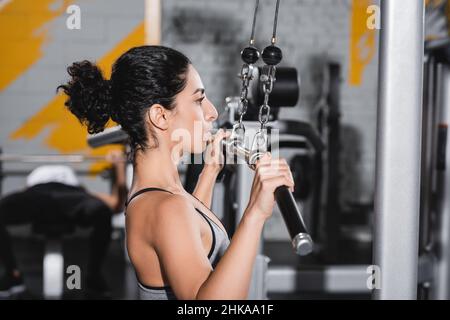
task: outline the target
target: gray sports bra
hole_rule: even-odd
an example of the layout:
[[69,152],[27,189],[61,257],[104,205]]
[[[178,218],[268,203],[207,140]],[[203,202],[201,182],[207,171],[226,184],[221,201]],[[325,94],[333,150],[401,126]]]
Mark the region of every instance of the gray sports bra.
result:
[[[208,255],[208,258],[213,268],[215,268],[220,259],[223,255],[230,243],[228,235],[209,217],[197,208],[194,209],[204,218],[210,227],[212,232],[212,245]],[[139,299],[144,300],[176,300],[176,297],[170,286],[156,287],[144,285],[138,279]],[[127,207],[131,200],[142,193],[157,190],[172,193],[172,192],[162,189],[154,187],[142,189],[133,194],[126,203]],[[201,202],[197,197],[196,199]]]

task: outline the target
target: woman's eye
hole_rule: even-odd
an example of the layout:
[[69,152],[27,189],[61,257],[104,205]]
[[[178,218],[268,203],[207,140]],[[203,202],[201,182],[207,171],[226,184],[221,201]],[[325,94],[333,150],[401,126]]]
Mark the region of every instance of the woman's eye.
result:
[[204,99],[204,97],[198,100],[197,101],[198,104],[201,105]]

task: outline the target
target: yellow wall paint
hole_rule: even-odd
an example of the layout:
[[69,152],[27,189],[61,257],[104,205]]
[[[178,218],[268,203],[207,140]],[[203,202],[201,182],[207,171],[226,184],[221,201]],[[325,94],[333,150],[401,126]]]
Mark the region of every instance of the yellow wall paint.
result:
[[367,20],[369,17],[367,10],[368,6],[372,5],[372,0],[353,0],[352,4],[351,23],[350,46],[349,84],[356,86],[361,84],[365,67],[371,62],[376,51],[376,30],[370,30],[367,26]]
[[[42,47],[49,40],[48,23],[55,18],[65,12],[65,8],[73,1],[67,0],[62,1],[54,0],[13,0],[5,5],[0,11],[0,41],[4,44],[0,53],[0,91],[3,90],[42,57],[43,52]],[[57,9],[53,10],[51,8],[56,4],[60,4]]]
[[[91,155],[104,155],[108,151],[112,149],[117,149],[117,146],[107,146],[102,148],[94,149],[89,148],[86,141],[87,131],[85,127],[80,125],[77,119],[65,108],[64,104],[66,97],[62,94],[58,94],[45,106],[36,114],[10,135],[10,139],[25,139],[29,140],[34,138],[48,128],[50,131],[44,142],[49,148],[58,150],[62,153],[81,153]],[[142,22],[124,39],[119,43],[108,53],[97,62],[106,77],[110,78],[111,68],[114,61],[124,52],[130,48],[136,46],[143,45],[145,37],[144,22]],[[94,172],[105,166],[105,163],[96,163],[91,168]],[[115,125],[111,121],[108,126]]]

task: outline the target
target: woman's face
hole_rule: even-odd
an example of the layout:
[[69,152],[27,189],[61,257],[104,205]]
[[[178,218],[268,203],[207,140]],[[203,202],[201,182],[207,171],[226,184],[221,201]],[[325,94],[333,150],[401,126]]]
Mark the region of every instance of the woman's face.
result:
[[211,136],[211,130],[213,126],[213,121],[217,120],[218,114],[216,109],[206,96],[205,89],[199,74],[193,66],[189,65],[186,77],[186,87],[177,95],[175,100],[176,106],[170,118],[170,130],[171,141],[178,147],[180,152],[195,153],[193,154],[201,153],[205,150],[208,140]]

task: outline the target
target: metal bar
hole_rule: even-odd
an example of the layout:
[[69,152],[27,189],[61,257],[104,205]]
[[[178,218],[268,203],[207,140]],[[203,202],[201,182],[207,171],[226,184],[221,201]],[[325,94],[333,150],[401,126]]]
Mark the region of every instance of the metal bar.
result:
[[[0,154],[0,162],[10,162],[33,163],[78,163],[92,161],[108,161],[106,156],[94,156],[77,154],[67,155],[60,155],[56,154],[52,155],[43,155],[31,154],[27,155],[19,154]],[[126,161],[125,157],[122,161]]]
[[435,167],[435,131],[436,119],[435,86],[434,82],[435,74],[435,59],[429,55],[425,58],[424,79],[423,114],[422,115],[422,149],[421,172],[420,224],[419,241],[419,252],[422,253],[427,251],[430,244],[430,216],[433,205],[432,201],[433,187],[432,180]]
[[327,97],[327,117],[326,121],[328,125],[327,140],[328,144],[326,160],[326,175],[327,179],[326,188],[325,218],[323,227],[325,234],[326,243],[324,253],[326,261],[336,263],[339,257],[339,241],[342,210],[340,201],[341,173],[341,167],[340,163],[341,155],[341,121],[340,90],[341,76],[340,65],[336,63],[328,63],[328,73],[329,89]]
[[[368,269],[369,265],[329,265],[327,266],[307,267],[309,268],[301,269],[289,266],[281,266],[269,267],[267,275],[267,290],[271,293],[290,293],[313,292],[329,293],[334,294],[371,293],[371,289],[369,289],[368,282],[372,274]],[[431,280],[433,276],[434,258],[432,255],[422,255],[419,260],[418,269],[418,279],[422,282]]]
[[60,239],[47,239],[46,247],[44,256],[43,261],[43,291],[45,299],[60,299],[62,296],[64,288],[64,260],[61,241]]
[[367,271],[368,265],[333,265],[324,267],[299,270],[293,267],[270,267],[268,271],[267,280],[267,292],[274,293],[318,292],[327,293],[365,293],[370,294],[371,290],[367,287],[367,282],[370,275]]
[[436,267],[436,259],[434,255],[429,253],[426,253],[419,256],[418,265],[418,283],[422,283],[429,282],[433,281],[433,280],[435,276],[434,272]]
[[105,129],[103,132],[87,136],[87,142],[89,146],[95,148],[110,144],[123,144],[127,142],[128,136],[125,131],[122,130],[121,126],[117,126]]
[[268,264],[270,260],[268,257],[261,254],[258,254],[255,259],[255,262],[253,266],[252,276],[251,283],[248,294],[247,299],[252,300],[267,300],[267,295],[266,280],[268,268]]
[[437,265],[434,285],[433,292],[433,298],[445,300],[450,299],[450,200],[449,196],[450,188],[450,151],[448,133],[448,127],[450,124],[450,67],[445,65],[439,64],[437,70],[437,103],[439,110],[439,128],[437,148],[438,148],[437,155],[438,160],[436,173],[437,187],[437,204],[436,239],[437,255],[439,258]]
[[376,169],[374,251],[374,264],[380,267],[381,275],[381,288],[374,290],[374,299],[416,299],[417,289],[419,208],[420,191],[421,127],[421,106],[422,102],[424,39],[424,4],[422,0],[382,0],[381,5],[382,26],[380,36],[378,110]]
[[97,161],[106,160],[104,156],[95,156],[73,155],[34,155],[8,154],[0,155],[0,162],[14,162],[37,163],[60,163],[64,162],[77,163],[88,161]]

